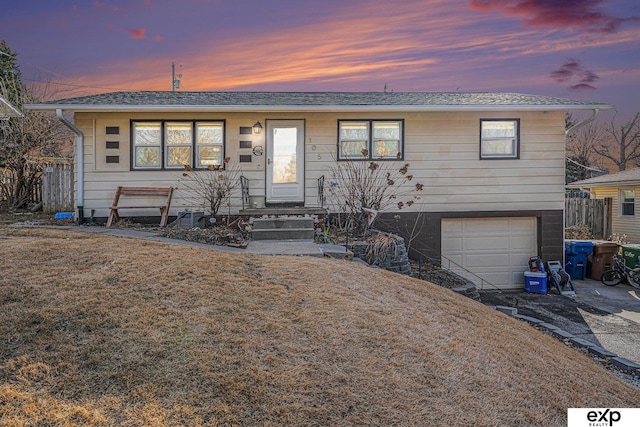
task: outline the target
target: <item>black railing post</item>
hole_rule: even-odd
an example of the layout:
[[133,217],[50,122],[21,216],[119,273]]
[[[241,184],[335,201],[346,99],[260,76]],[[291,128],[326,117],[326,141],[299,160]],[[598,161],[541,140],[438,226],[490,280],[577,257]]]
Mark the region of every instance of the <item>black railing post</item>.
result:
[[242,197],[242,204],[244,210],[245,208],[245,204],[248,205],[249,203],[249,180],[244,176],[240,176],[241,189]]
[[318,178],[317,182],[318,190],[318,199],[320,207],[323,208],[324,206],[324,182],[325,178],[324,175],[323,175]]

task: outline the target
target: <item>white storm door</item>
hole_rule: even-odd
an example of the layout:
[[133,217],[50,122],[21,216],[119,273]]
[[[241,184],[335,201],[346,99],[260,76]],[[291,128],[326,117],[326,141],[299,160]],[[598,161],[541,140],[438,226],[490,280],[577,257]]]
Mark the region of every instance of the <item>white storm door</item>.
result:
[[304,120],[268,120],[266,124],[267,161],[266,176],[266,202],[304,202]]

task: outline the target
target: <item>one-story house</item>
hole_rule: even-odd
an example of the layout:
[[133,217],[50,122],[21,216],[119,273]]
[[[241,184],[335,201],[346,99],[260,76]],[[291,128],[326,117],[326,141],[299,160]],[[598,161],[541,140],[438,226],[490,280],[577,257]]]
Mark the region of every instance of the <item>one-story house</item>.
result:
[[567,188],[575,188],[589,191],[591,198],[598,199],[605,199],[610,210],[607,216],[611,222],[611,232],[621,236],[626,235],[626,240],[631,243],[640,243],[640,204],[637,199],[640,194],[640,168],[618,172],[614,174],[600,176],[567,184]]
[[[395,212],[384,212],[404,223],[419,222],[413,248],[454,262],[499,288],[522,287],[529,257],[539,255],[545,260],[563,260],[564,177],[565,173],[565,112],[575,110],[597,111],[613,107],[607,104],[511,93],[325,92],[116,92],[27,105],[30,110],[53,111],[77,133],[77,213],[81,219],[91,211],[96,218],[106,218],[118,185],[137,186],[176,187],[183,172],[183,163],[196,170],[227,157],[240,162],[242,173],[250,182],[251,196],[264,196],[266,203],[297,203],[306,207],[319,207],[318,184],[336,162],[368,159],[410,164],[413,181],[424,184],[420,200]],[[288,159],[288,167],[295,166],[295,179],[282,181],[273,166],[279,151]],[[175,192],[172,215],[186,207],[179,187]],[[65,120],[64,112],[74,112],[74,123]],[[233,209],[237,212],[242,208],[239,197]],[[177,134],[184,136],[178,140],[169,136]]]

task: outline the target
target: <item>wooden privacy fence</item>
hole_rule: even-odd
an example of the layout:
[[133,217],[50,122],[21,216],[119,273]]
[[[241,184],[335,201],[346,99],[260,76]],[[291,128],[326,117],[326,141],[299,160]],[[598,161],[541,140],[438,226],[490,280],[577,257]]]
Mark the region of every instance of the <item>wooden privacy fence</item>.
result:
[[610,220],[608,212],[608,205],[606,199],[569,198],[565,198],[565,226],[568,227],[575,225],[584,225],[590,228],[595,239],[605,239],[609,237],[610,231]]
[[52,213],[66,211],[73,211],[74,207],[74,170],[72,162],[68,161],[63,161],[47,164],[42,177],[42,192],[43,212]]

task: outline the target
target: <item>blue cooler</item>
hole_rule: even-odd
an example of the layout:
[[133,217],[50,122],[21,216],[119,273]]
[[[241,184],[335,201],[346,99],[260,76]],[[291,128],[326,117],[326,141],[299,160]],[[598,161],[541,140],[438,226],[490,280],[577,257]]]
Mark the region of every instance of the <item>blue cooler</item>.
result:
[[544,272],[536,272],[524,271],[525,283],[525,291],[531,293],[547,294],[547,274]]
[[592,254],[594,246],[593,241],[573,240],[565,240],[565,261],[566,259],[565,271],[570,275],[571,279],[578,280],[582,280],[586,279],[587,261],[588,256]]

